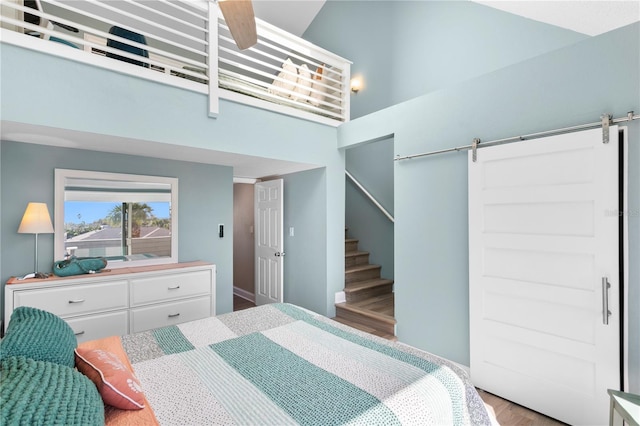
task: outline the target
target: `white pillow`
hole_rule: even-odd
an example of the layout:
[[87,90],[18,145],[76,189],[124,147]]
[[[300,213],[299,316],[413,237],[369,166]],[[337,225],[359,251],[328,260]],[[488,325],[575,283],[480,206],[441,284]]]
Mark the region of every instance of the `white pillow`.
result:
[[298,71],[298,76],[297,83],[294,89],[294,93],[291,95],[291,99],[295,101],[300,99],[305,100],[304,97],[308,96],[311,90],[312,82],[311,73],[307,65],[303,64]]
[[312,78],[313,82],[311,88],[310,95],[311,99],[307,102],[315,106],[319,106],[324,99],[327,88],[324,84],[326,84],[326,81],[323,76],[323,66],[319,66],[316,71]]
[[274,81],[269,89],[269,93],[276,94],[285,97],[289,97],[290,93],[286,92],[286,90],[293,90],[296,82],[298,78],[297,70],[290,58],[286,58],[288,59],[282,64],[282,70]]

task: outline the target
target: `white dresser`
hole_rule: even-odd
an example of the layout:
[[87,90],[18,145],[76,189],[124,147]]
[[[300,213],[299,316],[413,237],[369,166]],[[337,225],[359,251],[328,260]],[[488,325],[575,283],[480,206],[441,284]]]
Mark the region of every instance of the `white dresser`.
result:
[[215,315],[215,265],[202,262],[192,262],[177,264],[115,269],[93,275],[85,275],[70,277],[52,277],[45,279],[9,280],[5,288],[5,330],[13,310],[20,306],[31,306],[51,312],[63,318],[73,328],[79,342],[115,335],[122,335],[185,322]]

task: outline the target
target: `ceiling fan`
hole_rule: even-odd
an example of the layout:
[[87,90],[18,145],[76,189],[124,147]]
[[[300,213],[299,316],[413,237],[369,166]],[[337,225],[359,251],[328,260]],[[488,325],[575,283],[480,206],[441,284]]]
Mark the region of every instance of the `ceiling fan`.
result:
[[241,50],[251,47],[257,43],[257,37],[255,17],[251,0],[217,0],[225,21],[237,46]]

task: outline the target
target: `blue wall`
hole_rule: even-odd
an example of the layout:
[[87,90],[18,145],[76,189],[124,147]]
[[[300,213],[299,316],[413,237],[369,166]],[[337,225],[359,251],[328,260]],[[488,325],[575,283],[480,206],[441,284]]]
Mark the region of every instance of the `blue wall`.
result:
[[[358,250],[370,252],[369,263],[381,266],[381,276],[388,279],[394,279],[394,225],[378,208],[348,177],[346,183],[345,218],[348,237],[359,239]],[[392,138],[357,146],[346,151],[346,168],[353,177],[393,216],[394,212],[393,188],[394,184],[394,163],[393,158],[394,146]]]
[[[46,202],[53,219],[54,211],[54,168],[60,168],[177,177],[179,181],[179,225],[179,262],[199,260],[217,264],[216,313],[232,312],[232,277],[233,273],[232,238],[217,238],[217,223],[226,223],[232,230],[233,218],[233,175],[230,167],[149,158],[134,156],[3,141],[0,146],[2,152],[0,165],[1,179],[2,216],[0,221],[3,270],[3,283],[12,275],[23,275],[33,270],[33,253],[34,239],[32,235],[17,234],[17,229],[28,201]],[[53,257],[53,234],[39,235],[39,270],[45,272],[50,271]]]
[[178,146],[243,154],[322,165],[342,160],[341,154],[335,152],[336,128],[303,120],[293,120],[287,116],[222,100],[220,104],[220,114],[217,119],[208,118],[208,96],[57,57],[5,44],[0,44],[2,59],[2,95],[0,110],[2,120],[122,137]]
[[351,118],[355,118],[370,112],[376,111],[392,104],[392,89],[389,85],[393,78],[390,59],[394,47],[393,28],[389,23],[394,9],[392,2],[382,1],[327,1],[304,34],[304,38],[330,51],[354,62],[351,68],[352,76],[363,74],[365,86],[361,92],[351,98]]
[[352,74],[363,74],[365,88],[352,98],[351,118],[356,118],[395,104],[504,67],[587,38],[585,35],[531,20],[467,1],[327,1],[303,37],[353,61]]
[[[342,126],[339,132],[339,146],[347,147],[394,133],[396,154],[405,155],[469,144],[474,137],[490,140],[597,121],[602,113],[609,112],[616,117],[625,116],[629,110],[640,111],[640,24],[635,24],[537,57],[360,118]],[[395,163],[395,272],[396,314],[399,340],[467,365],[469,361],[467,155],[453,153]],[[640,158],[640,126],[637,121],[629,125],[629,210],[630,260],[629,298],[630,370],[631,390],[637,392],[640,388],[640,267],[637,261],[640,257]]]
[[[327,1],[304,35],[309,40],[353,61],[352,76],[362,75],[365,87],[351,98],[351,115],[352,119],[392,106],[424,94],[434,92],[541,54],[589,38],[584,35],[531,20],[467,1],[360,1]],[[400,255],[389,242],[394,233],[394,227],[378,214],[352,185],[347,181],[346,192],[346,224],[352,231],[352,236],[361,240],[361,248],[372,252],[372,262],[383,265],[383,274],[393,277],[399,264],[391,265],[391,257]],[[361,151],[347,150],[347,169],[354,169],[367,188],[382,200],[393,200],[393,177],[378,166],[393,157],[378,158],[366,147]],[[366,141],[390,135],[397,129],[388,122],[367,121],[374,136],[360,139]],[[432,122],[429,111],[421,110],[424,122]],[[422,217],[415,226],[418,231],[426,219]],[[390,129],[388,133],[376,132],[381,127]],[[468,111],[460,111],[461,117],[467,116]],[[414,188],[418,197],[422,189]],[[367,165],[376,165],[367,171]],[[425,186],[434,184],[423,182]]]
[[[327,229],[324,234],[311,233],[308,250],[303,253],[305,262],[289,262],[285,268],[293,268],[287,272],[296,277],[305,275],[295,270],[314,260],[323,273],[301,283],[289,281],[288,286],[302,285],[323,296],[313,306],[320,314],[334,315],[334,293],[342,290],[344,279],[344,154],[336,149],[336,128],[222,100],[218,119],[207,117],[208,96],[201,94],[145,80],[2,43],[0,47],[2,59],[0,114],[3,120],[39,126],[67,129],[81,134],[89,140],[97,134],[130,139],[131,148],[135,148],[138,141],[145,146],[153,146],[148,155],[194,149],[205,154],[211,150],[249,155],[312,164],[324,168],[323,185],[330,189],[315,215],[316,225]],[[200,245],[203,235],[188,229],[181,236],[181,257],[190,252],[195,257],[207,259],[215,255]],[[0,259],[0,276],[4,280],[12,275],[24,273],[23,268],[17,268],[6,256],[16,247],[2,244]],[[15,233],[14,219],[18,213],[5,214],[7,204],[3,203],[2,236]],[[230,286],[223,290],[222,308],[230,302],[232,289],[230,276],[220,280]],[[288,197],[293,211],[303,209],[305,201],[302,197]],[[33,186],[13,182],[13,190],[33,195]],[[126,168],[132,171],[137,158],[122,156],[117,161],[129,164]],[[191,176],[185,172],[180,181],[200,181],[198,173]],[[3,185],[7,185],[5,166],[16,158],[3,159]],[[52,184],[47,184],[44,193],[52,200]],[[300,185],[318,185],[317,181],[309,180]],[[159,160],[147,159],[151,163],[164,164]],[[190,196],[197,200],[198,193],[194,190]],[[113,150],[113,146],[104,146],[105,151]],[[61,166],[47,162],[49,168]],[[219,222],[231,225],[231,219]],[[155,171],[163,175],[160,165]],[[20,255],[29,256],[31,249]]]
[[[324,221],[322,214],[327,197],[327,189],[325,179],[326,170],[322,168],[283,176],[285,192],[284,203],[284,248],[286,255],[284,259],[285,266],[284,279],[285,286],[284,293],[284,300],[307,308],[316,311],[321,311],[326,300],[327,288],[327,273],[325,268],[327,253],[327,249],[323,237],[327,231],[327,225]],[[289,229],[294,227],[294,236],[290,236]],[[316,253],[316,257],[309,256],[310,253]]]

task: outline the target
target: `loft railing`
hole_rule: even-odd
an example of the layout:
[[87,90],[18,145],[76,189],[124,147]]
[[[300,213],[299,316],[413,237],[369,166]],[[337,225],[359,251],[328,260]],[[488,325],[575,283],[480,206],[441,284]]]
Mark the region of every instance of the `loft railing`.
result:
[[224,21],[220,15],[218,31],[218,65],[220,97],[273,110],[286,111],[290,114],[292,107],[298,116],[331,123],[349,121],[350,99],[349,83],[351,62],[256,18],[258,41],[256,45],[248,49],[241,51],[237,48]]
[[[152,2],[125,0],[0,0],[2,43],[9,43],[151,80],[180,87],[209,95],[209,115],[216,116],[219,112],[219,98],[226,99],[333,125],[349,120],[349,96],[350,62],[295,36],[257,19],[258,45],[243,51],[237,49],[215,2],[204,0],[156,0]],[[282,68],[288,58],[293,66]]]
[[[207,92],[208,72],[208,1],[178,1],[156,0],[151,8],[148,3],[125,0],[106,1],[90,0],[81,1],[45,0],[2,0],[2,28],[13,30],[14,35],[3,32],[3,39],[30,48],[40,50],[142,77],[203,92]],[[16,38],[14,33],[22,33],[38,39],[51,41],[56,43],[34,43],[24,37]],[[81,53],[90,53],[107,58],[101,59]]]

